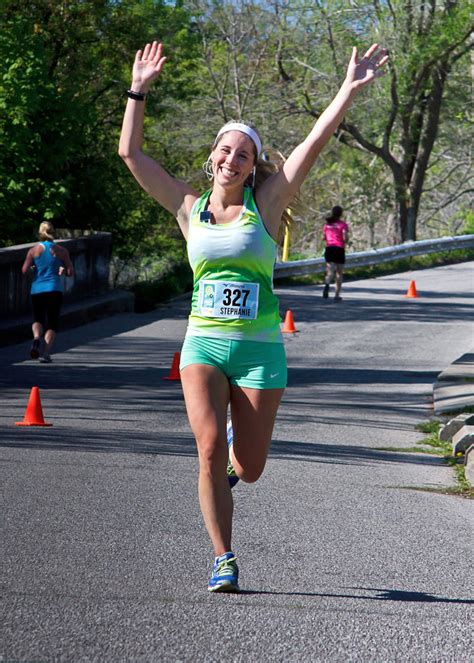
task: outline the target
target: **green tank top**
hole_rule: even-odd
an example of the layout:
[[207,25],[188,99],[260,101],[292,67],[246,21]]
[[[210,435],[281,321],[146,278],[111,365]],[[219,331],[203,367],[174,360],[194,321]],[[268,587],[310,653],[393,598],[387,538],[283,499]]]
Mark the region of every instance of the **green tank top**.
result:
[[277,253],[277,244],[267,231],[257,208],[251,188],[245,187],[243,206],[240,216],[235,221],[224,224],[212,224],[207,207],[210,191],[202,195],[195,203],[191,211],[187,245],[188,257],[194,276],[192,305],[187,334],[241,340],[283,343],[280,328],[279,301],[273,292],[273,271]]

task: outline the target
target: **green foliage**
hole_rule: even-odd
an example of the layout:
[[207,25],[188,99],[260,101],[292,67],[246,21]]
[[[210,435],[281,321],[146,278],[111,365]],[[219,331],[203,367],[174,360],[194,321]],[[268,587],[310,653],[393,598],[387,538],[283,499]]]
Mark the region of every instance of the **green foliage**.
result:
[[471,210],[466,210],[463,216],[464,220],[464,222],[463,233],[468,234],[474,234],[474,212]]
[[149,311],[153,309],[160,303],[169,299],[174,296],[190,291],[192,287],[192,273],[190,267],[183,262],[173,262],[167,268],[158,278],[152,280],[140,281],[135,284],[132,288],[135,296],[135,311],[140,313]]
[[[326,0],[314,4],[296,0],[280,8],[280,15],[285,15],[283,38],[287,45],[282,50],[282,68],[288,76],[281,88],[287,112],[295,119],[301,112],[317,118],[342,80],[351,45],[357,45],[361,54],[371,42],[377,42],[389,48],[391,61],[386,75],[358,96],[348,115],[339,139],[343,144],[356,148],[358,156],[351,164],[341,149],[336,154],[343,178],[331,177],[333,187],[318,187],[319,172],[308,178],[319,210],[330,208],[329,194],[350,211],[353,224],[361,227],[377,218],[377,233],[370,226],[357,239],[373,246],[390,244],[409,239],[433,237],[438,229],[451,234],[458,232],[455,216],[458,206],[467,201],[472,190],[472,171],[468,145],[472,140],[472,127],[468,124],[469,66],[469,30],[472,17],[470,3],[435,0],[429,3],[408,2],[400,0],[390,2]],[[350,186],[340,186],[341,182],[361,182],[357,196],[350,192]],[[372,153],[378,165],[363,156],[363,150]],[[353,206],[358,197],[360,204]]]
[[[125,103],[123,92],[129,87],[131,68],[135,51],[147,41],[159,35],[168,41],[175,62],[172,76],[164,76],[160,90],[161,100],[183,101],[192,91],[191,81],[196,40],[190,35],[190,17],[186,11],[169,3],[150,0],[103,0],[77,1],[41,0],[31,3],[7,0],[0,35],[0,197],[1,241],[4,245],[31,241],[39,222],[48,218],[58,227],[113,231],[116,250],[125,254],[133,254],[144,241],[163,249],[157,228],[169,223],[169,219],[145,198],[117,156],[118,135]],[[157,101],[152,99],[150,105],[152,111],[158,107]]]
[[[201,191],[209,185],[201,171],[217,129],[227,118],[241,118],[256,125],[266,148],[278,149],[285,157],[305,135],[340,85],[353,42],[363,49],[373,39],[391,48],[400,110],[388,141],[392,155],[410,169],[410,139],[416,140],[421,125],[419,112],[430,95],[433,78],[423,72],[434,58],[441,58],[468,27],[468,7],[463,2],[451,2],[449,13],[442,2],[422,3],[326,0],[316,3],[297,0],[287,3],[194,1],[186,3],[159,0],[3,0],[0,39],[0,243],[9,244],[31,241],[40,221],[50,219],[59,227],[111,231],[114,239],[114,253],[124,259],[166,254],[185,260],[184,243],[174,220],[141,190],[116,154],[119,133],[134,53],[146,42],[158,37],[163,40],[169,60],[147,103],[145,151],[160,161],[168,171]],[[356,143],[343,131],[322,153],[301,190],[307,212],[295,221],[291,250],[312,255],[321,251],[321,226],[329,208],[340,203],[348,213],[353,251],[399,242],[393,178],[382,159],[362,149],[348,150],[345,143]],[[472,232],[473,222],[467,193],[469,185],[469,59],[460,57],[450,64],[437,141],[429,168],[419,217],[420,237]],[[393,101],[391,75],[387,75],[360,95],[347,117],[373,144],[380,147]],[[411,93],[415,102],[406,135],[402,136]],[[411,21],[406,13],[411,6],[414,13]]]

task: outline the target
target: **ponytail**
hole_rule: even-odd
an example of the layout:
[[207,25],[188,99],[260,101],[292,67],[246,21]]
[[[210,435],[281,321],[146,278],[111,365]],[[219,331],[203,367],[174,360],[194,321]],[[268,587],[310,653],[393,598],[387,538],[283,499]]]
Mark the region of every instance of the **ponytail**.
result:
[[337,205],[332,208],[331,216],[326,218],[326,222],[330,224],[335,222],[336,221],[340,220],[343,213],[343,208]]
[[40,241],[54,241],[55,237],[55,230],[53,225],[50,221],[45,221],[40,224],[38,231],[38,237]]

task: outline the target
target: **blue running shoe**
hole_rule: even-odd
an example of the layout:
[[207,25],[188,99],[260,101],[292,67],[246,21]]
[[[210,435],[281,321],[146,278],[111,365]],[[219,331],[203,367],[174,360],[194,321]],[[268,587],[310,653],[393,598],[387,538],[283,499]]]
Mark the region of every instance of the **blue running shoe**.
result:
[[238,579],[239,571],[236,562],[236,558],[233,552],[231,551],[215,558],[211,576],[208,585],[208,590],[211,592],[239,592]]
[[236,473],[232,465],[230,457],[230,452],[233,442],[233,432],[232,423],[229,419],[227,426],[227,440],[229,452],[229,458],[227,466],[227,475],[230,487],[233,488],[239,480],[239,478]]

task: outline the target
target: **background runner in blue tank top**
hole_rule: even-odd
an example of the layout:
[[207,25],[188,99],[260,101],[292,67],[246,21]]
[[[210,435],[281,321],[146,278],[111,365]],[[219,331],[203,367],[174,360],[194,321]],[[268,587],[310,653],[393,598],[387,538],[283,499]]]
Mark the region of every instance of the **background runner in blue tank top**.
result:
[[[264,177],[267,162],[261,158],[262,146],[257,131],[240,122],[230,123],[219,129],[206,166],[212,181],[212,189],[203,196],[187,184],[174,178],[159,164],[142,152],[144,109],[146,96],[153,82],[159,77],[166,60],[161,43],[153,42],[136,53],[118,152],[141,186],[175,217],[188,244],[188,253],[194,275],[193,299],[188,331],[182,351],[181,378],[189,421],[196,440],[199,459],[199,502],[215,557],[208,588],[211,592],[238,591],[238,567],[231,545],[233,506],[230,485],[240,478],[246,482],[255,482],[264,470],[278,407],[287,381],[284,348],[278,328],[278,306],[271,287],[272,270],[282,218],[320,152],[340,124],[357,92],[377,77],[389,56],[374,43],[360,60],[354,47],[343,84],[334,99],[305,138],[292,152],[282,166]],[[230,404],[232,427],[227,422],[227,412]],[[262,559],[262,567],[272,562]]]
[[39,227],[38,236],[41,241],[29,250],[22,267],[23,275],[32,272],[31,298],[33,311],[33,340],[30,351],[31,359],[40,359],[41,362],[48,363],[52,362],[50,354],[57,334],[63,294],[62,273],[73,276],[73,268],[68,251],[65,247],[55,244],[54,237],[54,226],[49,222],[42,222]]

